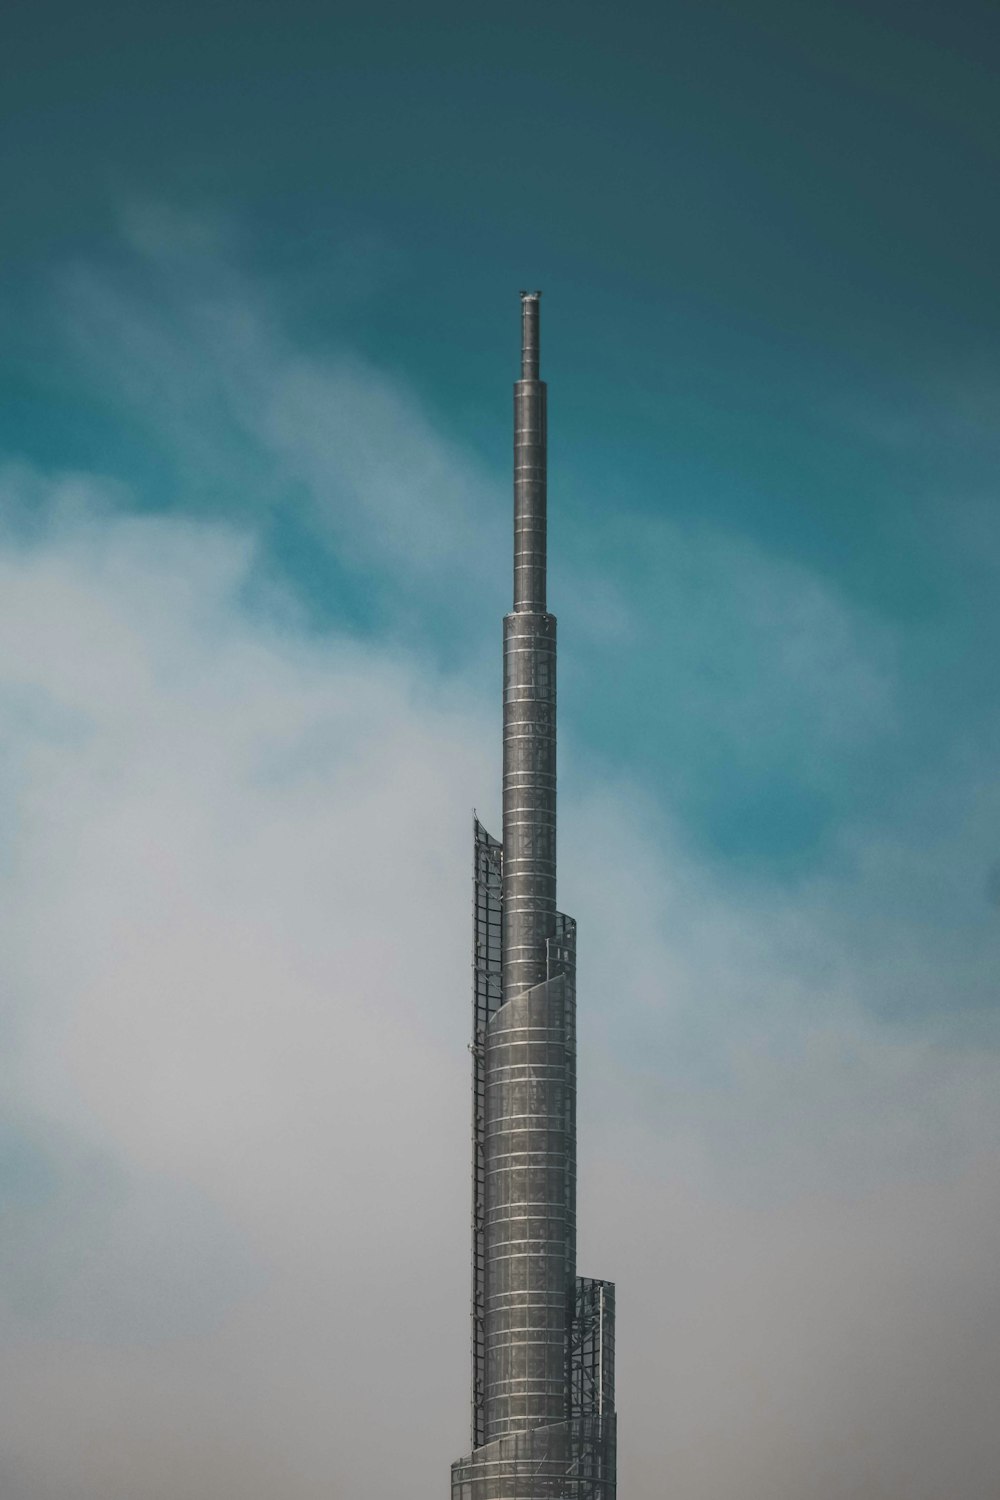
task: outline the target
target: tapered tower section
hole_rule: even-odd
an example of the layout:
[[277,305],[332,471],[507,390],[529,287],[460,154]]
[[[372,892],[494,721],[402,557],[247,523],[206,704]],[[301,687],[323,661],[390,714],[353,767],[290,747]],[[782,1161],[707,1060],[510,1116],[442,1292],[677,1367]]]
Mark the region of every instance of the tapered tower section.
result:
[[503,839],[496,840],[476,821],[474,879],[472,1454],[452,1467],[452,1500],[615,1500],[614,1344],[614,1287],[576,1276],[576,1170],[575,923],[556,909],[556,621],[547,611],[546,387],[539,377],[539,292],[524,292],[522,304],[521,378],[514,389],[514,607],[504,620]]
[[539,293],[522,293],[522,377],[514,387],[514,610],[504,620],[503,899],[503,996],[505,1002],[547,978],[547,942],[553,936],[556,910],[556,620],[546,609],[547,535],[547,437],[546,386],[539,378]]

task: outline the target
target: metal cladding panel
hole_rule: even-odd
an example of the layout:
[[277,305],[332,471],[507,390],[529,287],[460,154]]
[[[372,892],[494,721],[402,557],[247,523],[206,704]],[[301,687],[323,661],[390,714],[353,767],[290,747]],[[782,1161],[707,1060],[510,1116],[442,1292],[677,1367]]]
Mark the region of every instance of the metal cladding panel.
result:
[[547,975],[547,942],[554,935],[556,911],[556,620],[550,614],[512,613],[504,620],[503,891],[503,993],[505,1001],[527,988],[544,981]]
[[573,1417],[605,1416],[613,1413],[615,1406],[615,1286],[609,1281],[578,1277],[576,1283],[575,1308],[571,1334],[570,1379],[570,1410]]
[[575,1074],[572,979],[564,972],[508,1001],[488,1023],[486,1038],[486,1224],[486,1375],[485,1400],[487,1440],[565,1420],[569,1413],[568,1388],[569,1344],[575,1274]]
[[572,1420],[499,1439],[484,1446],[452,1466],[451,1500],[615,1500],[616,1419],[612,1413],[609,1417]]
[[486,1441],[485,1414],[485,1067],[484,1050],[487,1023],[501,1004],[501,923],[502,847],[476,818],[474,822],[473,905],[473,1030],[471,1051],[473,1060],[472,1277],[472,1440],[475,1447]]
[[547,443],[547,389],[539,377],[539,294],[522,294],[522,377],[514,386],[514,610],[544,613],[546,606]]
[[542,613],[546,610],[547,526],[547,389],[545,383],[537,379],[517,381],[514,390],[514,444],[515,514],[514,609]]

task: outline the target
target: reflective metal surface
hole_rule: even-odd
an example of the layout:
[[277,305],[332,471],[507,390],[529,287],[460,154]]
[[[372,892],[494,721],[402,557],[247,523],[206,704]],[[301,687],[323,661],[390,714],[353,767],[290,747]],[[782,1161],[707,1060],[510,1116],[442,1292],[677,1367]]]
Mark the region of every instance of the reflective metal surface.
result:
[[505,1003],[486,1029],[486,1440],[563,1420],[567,1415],[567,1365],[569,1326],[572,1310],[566,1294],[575,1277],[575,1158],[572,987],[567,974],[560,974]]
[[476,820],[474,835],[474,899],[472,1397],[473,1454],[452,1466],[452,1500],[615,1500],[614,1289],[610,1282],[576,1278],[576,1124],[575,923],[556,908],[556,621],[546,610],[546,387],[539,377],[539,293],[522,293],[522,377],[514,387],[514,608],[504,621],[503,839],[497,842]]
[[527,987],[546,980],[546,943],[553,933],[556,904],[556,621],[546,610],[546,387],[539,379],[539,293],[522,293],[522,377],[514,389],[514,608],[504,621],[503,880],[503,994],[505,1002]]

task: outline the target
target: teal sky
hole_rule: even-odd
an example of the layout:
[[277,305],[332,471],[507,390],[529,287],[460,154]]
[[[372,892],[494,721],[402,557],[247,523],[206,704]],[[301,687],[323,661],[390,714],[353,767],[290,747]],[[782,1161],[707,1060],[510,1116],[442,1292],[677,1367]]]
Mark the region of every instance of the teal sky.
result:
[[[101,318],[67,334],[66,288],[91,275],[177,331],[179,276],[213,277],[190,242],[157,281],[121,229],[138,204],[221,233],[227,265],[266,299],[289,344],[308,357],[346,349],[403,387],[504,506],[519,286],[544,287],[544,370],[552,390],[554,608],[587,611],[587,588],[627,609],[628,627],[564,636],[564,714],[582,757],[642,783],[691,841],[737,880],[799,880],[826,867],[844,827],[912,819],[901,803],[994,745],[997,381],[998,128],[989,5],[717,3],[658,7],[509,6],[493,13],[462,5],[23,6],[6,21],[3,53],[4,191],[0,440],[7,457],[119,479],[139,508],[252,516],[246,477],[261,470],[252,435],[222,408],[202,413],[212,472],[182,451],[160,405],[141,401]],[[274,478],[256,513],[272,561],[315,619],[406,638],[446,663],[492,647],[508,562],[499,552],[482,593],[430,591],[400,624],[377,568],[320,541],[292,485]],[[772,682],[776,650],[827,628],[844,641],[797,663],[795,681]],[[965,872],[972,925],[990,924],[987,850]]]

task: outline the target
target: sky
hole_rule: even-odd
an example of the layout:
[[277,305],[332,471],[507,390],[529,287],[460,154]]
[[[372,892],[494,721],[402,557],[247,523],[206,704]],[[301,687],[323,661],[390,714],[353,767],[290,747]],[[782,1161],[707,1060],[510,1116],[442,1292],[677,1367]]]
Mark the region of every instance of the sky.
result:
[[912,3],[509,7],[275,4],[42,4],[8,10],[0,52],[0,1031],[0,1372],[0,1484],[5,1500],[253,1500],[442,1495],[450,1461],[467,1450],[469,884],[471,809],[499,826],[499,622],[509,597],[510,424],[521,287],[543,288],[542,367],[550,386],[550,602],[560,621],[560,902],[580,928],[580,1272],[617,1281],[621,1486],[640,1500],[981,1500],[999,1489],[1000,1230],[1000,791],[995,664],[1000,612],[997,122],[990,7]]

